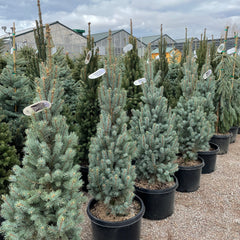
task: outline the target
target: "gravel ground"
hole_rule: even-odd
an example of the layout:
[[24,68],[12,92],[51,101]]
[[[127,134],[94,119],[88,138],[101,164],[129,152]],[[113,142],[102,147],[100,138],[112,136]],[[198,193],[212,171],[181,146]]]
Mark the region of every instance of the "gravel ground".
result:
[[[230,144],[228,153],[226,154],[217,156],[216,170],[210,174],[203,174],[201,177],[201,183],[198,191],[191,193],[184,193],[176,192],[175,197],[175,207],[174,214],[166,219],[158,221],[154,221],[142,219],[141,236],[140,240],[225,240],[240,240],[240,135],[238,135],[235,143]],[[86,213],[87,202],[83,207],[85,218],[82,228],[82,240],[92,240],[91,225],[88,217]],[[89,200],[91,198],[87,195]]]

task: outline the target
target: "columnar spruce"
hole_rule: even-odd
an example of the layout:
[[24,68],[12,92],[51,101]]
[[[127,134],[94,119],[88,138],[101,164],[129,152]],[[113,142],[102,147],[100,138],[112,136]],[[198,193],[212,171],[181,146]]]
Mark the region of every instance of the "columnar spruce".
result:
[[[112,61],[111,51],[109,51],[108,61],[105,66],[106,73],[103,77],[103,80],[99,89],[99,99],[101,110],[100,121],[97,127],[96,137],[92,138],[90,148],[89,159],[90,163],[89,168],[89,186],[90,192],[95,199],[104,203],[113,215],[127,215],[129,206],[131,205],[134,194],[134,181],[136,176],[135,172],[135,168],[132,164],[132,158],[135,156],[136,146],[128,133],[127,126],[128,117],[123,109],[126,102],[126,91],[121,88],[122,75],[118,67]],[[111,44],[108,48],[111,49]]]

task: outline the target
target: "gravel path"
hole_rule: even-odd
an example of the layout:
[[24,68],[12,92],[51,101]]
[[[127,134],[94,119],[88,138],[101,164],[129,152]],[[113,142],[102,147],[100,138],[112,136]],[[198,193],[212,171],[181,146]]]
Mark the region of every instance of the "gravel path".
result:
[[[235,143],[230,144],[228,153],[224,155],[218,155],[217,158],[216,170],[210,174],[203,174],[201,177],[201,183],[198,191],[191,193],[184,193],[176,192],[175,197],[175,207],[174,214],[166,219],[158,221],[152,221],[144,219],[142,221],[141,236],[140,240],[240,240],[240,135],[238,135]],[[82,240],[92,240],[91,225],[87,215],[85,214],[85,219],[82,228]],[[87,205],[87,202],[83,207],[84,213]]]

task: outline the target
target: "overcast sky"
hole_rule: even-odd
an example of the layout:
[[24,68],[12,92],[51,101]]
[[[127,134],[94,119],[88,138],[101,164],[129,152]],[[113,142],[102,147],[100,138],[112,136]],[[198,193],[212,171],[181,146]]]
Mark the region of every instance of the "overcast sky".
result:
[[[240,0],[220,0],[216,1],[212,0],[41,0],[41,5],[43,24],[58,21],[71,28],[83,29],[87,31],[88,22],[91,22],[91,33],[107,32],[109,29],[114,30],[124,29],[130,33],[130,19],[132,19],[133,25],[133,34],[138,37],[154,35],[160,34],[160,25],[163,24],[163,33],[175,39],[184,38],[185,34],[185,28],[187,27],[189,37],[200,37],[206,27],[208,39],[213,35],[218,39],[224,31],[226,25],[230,25],[230,31],[240,31]],[[37,0],[0,0],[0,26],[6,26],[10,28],[15,21],[16,30],[21,30],[35,26],[35,21],[38,17]],[[0,35],[5,34],[0,27]]]

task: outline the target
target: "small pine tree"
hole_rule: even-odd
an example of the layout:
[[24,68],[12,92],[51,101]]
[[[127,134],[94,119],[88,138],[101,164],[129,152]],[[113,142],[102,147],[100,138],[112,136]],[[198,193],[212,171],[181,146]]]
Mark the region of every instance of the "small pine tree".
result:
[[16,64],[16,74],[14,71],[14,64],[12,56],[8,56],[7,61],[7,66],[3,70],[0,76],[0,104],[1,110],[4,116],[5,116],[4,121],[8,123],[11,132],[12,138],[12,143],[16,148],[18,153],[22,158],[23,154],[23,149],[25,138],[25,130],[28,125],[28,119],[24,116],[22,112],[25,107],[29,105],[32,101],[33,97],[32,93],[30,89],[30,80],[24,75],[25,71],[24,67],[25,61],[21,58],[17,59]]
[[94,51],[94,40],[91,36],[90,31],[90,22],[89,25],[89,31],[87,39],[87,47],[85,51],[85,59],[88,52],[91,50],[92,56],[88,64],[86,64],[81,70],[80,91],[78,95],[76,115],[75,122],[76,120],[75,130],[79,140],[77,148],[76,161],[79,164],[87,166],[89,164],[88,160],[89,148],[91,142],[91,138],[96,135],[97,128],[97,124],[99,121],[100,111],[100,107],[98,101],[98,89],[101,79],[102,78],[92,79],[87,78],[91,73],[95,72],[98,68],[98,63],[99,55],[98,51]]
[[129,38],[129,43],[133,45],[133,48],[125,54],[124,59],[124,66],[123,75],[122,86],[127,92],[127,99],[125,109],[127,112],[127,114],[130,118],[132,114],[130,109],[135,109],[139,108],[140,96],[141,98],[142,94],[141,88],[138,87],[133,84],[134,81],[140,78],[142,78],[143,74],[143,70],[142,68],[140,59],[138,55],[137,40],[136,38],[131,35]]
[[217,65],[218,65],[219,62],[216,61],[216,52],[217,50],[215,41],[213,40],[213,36],[212,39],[210,47],[210,63],[212,68],[213,74],[215,74],[215,70]]
[[183,96],[181,96],[175,109],[176,117],[176,130],[178,134],[179,148],[179,153],[182,158],[183,162],[182,164],[186,164],[190,161],[197,160],[198,152],[204,149],[209,149],[209,145],[208,142],[211,137],[211,126],[206,117],[206,113],[204,112],[203,105],[205,98],[200,96],[195,96],[195,90],[198,79],[197,69],[198,67],[195,60],[192,56],[191,48],[187,57],[183,67],[184,77],[182,80],[181,84]]
[[164,89],[164,96],[168,99],[168,103],[171,108],[175,108],[177,104],[179,98],[182,94],[180,83],[181,82],[178,76],[180,69],[180,65],[177,61],[176,56],[176,52],[173,52],[173,54],[170,59],[169,69],[167,74],[166,76],[166,80],[165,80],[163,85]]
[[74,62],[71,57],[70,57],[68,53],[66,53],[65,56],[65,58],[69,68],[72,70],[74,67]]
[[[50,46],[49,48],[47,66],[41,65],[41,78],[38,79],[35,102],[42,100],[48,100],[51,104],[51,108],[38,113],[34,113],[31,117],[31,124],[27,131],[27,138],[24,158],[22,167],[16,166],[13,169],[13,174],[10,178],[11,182],[9,195],[4,195],[1,214],[5,220],[2,224],[1,230],[7,239],[41,240],[52,239],[50,240],[71,239],[76,240],[80,239],[80,227],[77,225],[81,222],[82,216],[80,209],[83,199],[82,193],[79,190],[81,186],[79,167],[78,165],[73,165],[73,161],[75,153],[74,147],[77,143],[77,136],[73,133],[69,133],[65,118],[60,115],[63,102],[63,89],[58,78],[59,74],[58,68],[52,63]],[[49,27],[46,25],[47,34],[49,34]]]
[[4,122],[1,121],[0,124],[0,194],[6,194],[8,191],[8,187],[9,183],[8,179],[11,173],[11,170],[13,166],[19,164],[19,161],[17,156],[15,147],[9,145],[11,142],[11,134],[9,130],[8,125]]
[[131,134],[133,138],[137,143],[137,150],[136,162],[135,162],[137,177],[139,181],[147,181],[149,184],[164,183],[173,181],[174,172],[177,171],[177,164],[173,162],[176,160],[178,151],[178,144],[176,131],[173,129],[174,123],[174,116],[168,108],[167,100],[163,95],[163,87],[159,88],[155,87],[160,80],[160,75],[158,74],[153,78],[153,70],[151,62],[146,68],[145,77],[147,81],[143,85],[143,95],[142,99],[143,103],[140,108],[140,110],[132,110],[133,114],[131,122]]
[[[128,117],[123,109],[126,102],[126,92],[121,87],[122,76],[117,65],[112,63],[111,50],[105,67],[106,71],[99,89],[99,99],[101,110],[100,121],[97,127],[97,131],[96,136],[92,139],[90,147],[89,156],[90,165],[89,166],[89,186],[90,192],[95,199],[105,204],[109,211],[114,215],[126,215],[134,197],[134,181],[136,176],[134,166],[132,166],[132,159],[135,154],[136,146],[128,133],[127,126]],[[109,43],[111,41],[111,32],[109,35]],[[109,49],[111,49],[111,44],[109,44]]]

